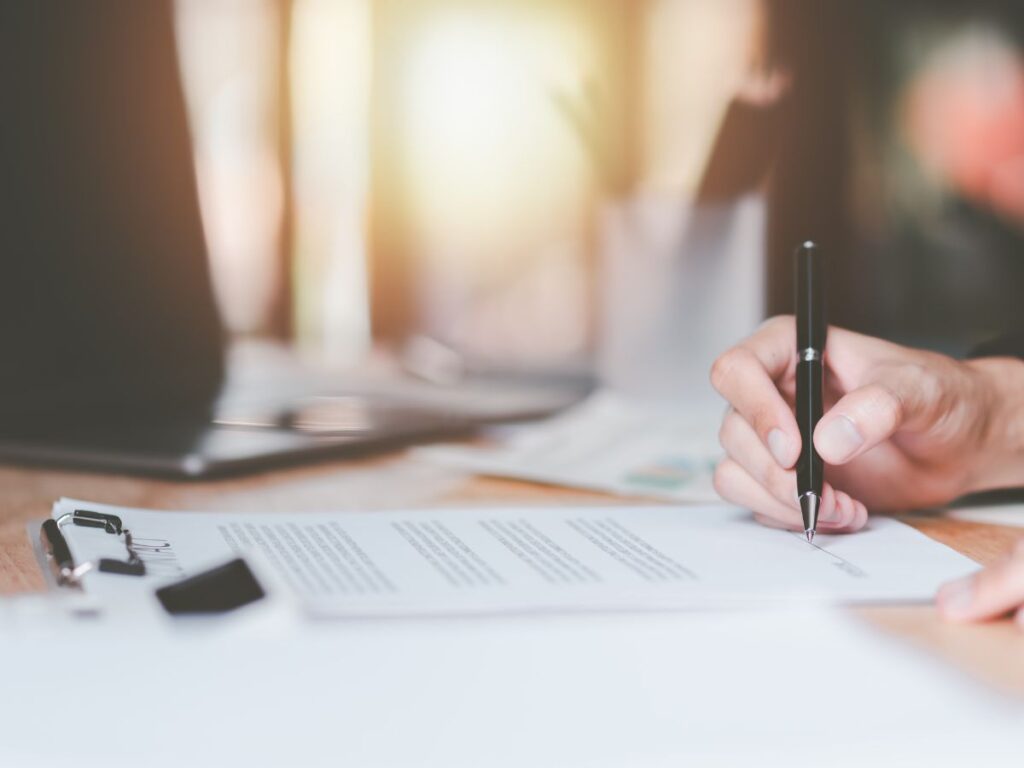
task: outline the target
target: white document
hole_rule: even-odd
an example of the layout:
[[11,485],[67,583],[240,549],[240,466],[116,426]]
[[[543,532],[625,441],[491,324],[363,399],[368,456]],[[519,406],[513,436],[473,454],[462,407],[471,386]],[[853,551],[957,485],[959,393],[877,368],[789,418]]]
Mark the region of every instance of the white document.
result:
[[715,440],[717,412],[700,416],[662,406],[645,406],[618,394],[603,391],[550,420],[505,431],[507,436],[492,448],[454,444],[418,448],[413,455],[429,461],[486,475],[508,477],[626,495],[689,502],[712,502],[720,500],[712,487],[713,471],[721,452]]
[[[363,513],[256,514],[161,512],[119,508],[65,499],[54,505],[55,516],[80,508],[117,514],[132,532],[150,574],[143,578],[101,573],[87,575],[87,588],[101,598],[150,592],[155,583],[174,581],[253,548],[311,614],[341,616],[480,613],[538,611],[676,609],[786,603],[795,601],[856,602],[927,601],[941,583],[976,570],[975,563],[896,520],[873,518],[864,532],[846,536],[819,535],[811,546],[798,534],[758,526],[746,511],[724,507],[588,507],[462,508]],[[64,526],[75,561],[124,556],[121,540],[101,529]]]
[[1021,702],[997,696],[913,646],[885,639],[853,619],[830,611],[622,614],[292,623],[259,631],[228,616],[202,623],[165,621],[160,631],[97,620],[60,625],[24,623],[0,634],[0,765],[12,768],[138,766],[161,768],[230,766],[267,767],[568,768],[906,766],[1021,766]]

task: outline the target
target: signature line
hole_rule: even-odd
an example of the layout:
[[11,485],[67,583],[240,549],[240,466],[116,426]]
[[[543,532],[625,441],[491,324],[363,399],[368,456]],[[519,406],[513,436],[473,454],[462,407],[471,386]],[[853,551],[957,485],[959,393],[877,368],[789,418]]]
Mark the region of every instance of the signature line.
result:
[[789,532],[800,541],[821,552],[837,561],[837,565],[847,572],[858,577],[862,577],[868,575],[860,567],[840,556],[812,542],[806,542],[802,534],[795,532]]

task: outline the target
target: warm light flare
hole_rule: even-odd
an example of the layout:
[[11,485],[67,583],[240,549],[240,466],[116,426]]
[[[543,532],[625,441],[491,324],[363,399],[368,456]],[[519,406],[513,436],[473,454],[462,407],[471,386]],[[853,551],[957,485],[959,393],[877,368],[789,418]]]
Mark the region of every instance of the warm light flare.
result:
[[435,19],[409,51],[401,97],[406,139],[403,143],[411,196],[416,202],[417,224],[428,242],[445,244],[440,250],[461,260],[475,252],[530,237],[565,229],[567,222],[578,218],[590,181],[584,153],[558,112],[553,99],[557,90],[578,86],[594,55],[577,26],[551,14],[510,9],[503,13],[452,14]]

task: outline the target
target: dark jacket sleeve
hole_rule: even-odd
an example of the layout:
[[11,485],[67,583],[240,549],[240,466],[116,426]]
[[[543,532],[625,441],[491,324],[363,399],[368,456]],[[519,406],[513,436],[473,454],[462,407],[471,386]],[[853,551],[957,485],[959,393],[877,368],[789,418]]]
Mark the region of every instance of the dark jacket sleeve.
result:
[[985,357],[1015,357],[1024,358],[1024,333],[1017,333],[999,337],[979,345],[972,350],[970,357],[974,358]]

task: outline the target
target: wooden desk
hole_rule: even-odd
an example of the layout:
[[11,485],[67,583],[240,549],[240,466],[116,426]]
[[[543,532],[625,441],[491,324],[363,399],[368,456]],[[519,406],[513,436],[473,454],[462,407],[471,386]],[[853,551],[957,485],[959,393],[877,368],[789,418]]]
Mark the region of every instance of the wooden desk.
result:
[[[199,483],[162,481],[122,476],[0,466],[0,594],[40,590],[45,588],[24,529],[27,521],[46,516],[54,499],[62,495],[122,505],[170,509],[270,511],[328,509],[352,506],[351,478],[360,478],[364,492],[372,493],[375,482],[398,485],[411,464],[400,454],[371,459],[329,463],[261,474],[257,476]],[[1024,634],[1008,620],[975,626],[954,626],[940,622],[931,606],[854,609],[856,617],[949,661],[995,687],[1024,697]],[[503,480],[452,476],[439,483],[427,483],[420,492],[410,488],[412,503],[402,502],[401,506],[434,506],[453,503],[520,504],[571,503],[613,503],[612,496]],[[985,565],[1005,554],[1024,530],[959,521],[939,516],[906,516],[907,523]]]

